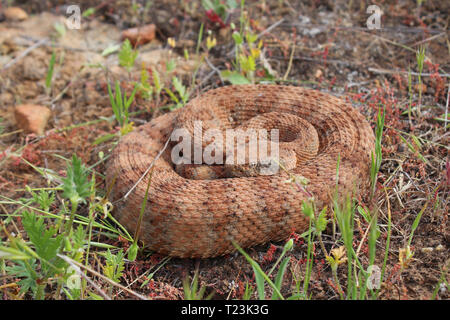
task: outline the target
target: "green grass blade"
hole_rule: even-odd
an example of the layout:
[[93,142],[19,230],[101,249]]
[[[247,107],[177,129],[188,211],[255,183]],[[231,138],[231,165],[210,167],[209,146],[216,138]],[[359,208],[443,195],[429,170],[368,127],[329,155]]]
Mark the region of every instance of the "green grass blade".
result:
[[[246,259],[251,265],[255,273],[255,277],[256,281],[261,283],[261,280],[258,280],[258,276],[259,277],[262,277],[269,285],[281,299],[285,300],[284,299],[280,292],[273,282],[270,279],[263,271],[257,262],[252,259],[237,243],[233,241],[232,243],[241,254],[243,254]],[[260,284],[257,288],[259,293],[261,289],[262,285]]]
[[408,242],[408,246],[410,246],[412,242],[412,240],[414,233],[417,228],[423,214],[428,205],[428,202],[426,202],[424,206],[416,217],[412,225],[411,232]]
[[[275,279],[275,285],[280,292],[282,284],[282,283],[285,272],[287,267],[290,260],[290,257],[286,257],[280,265],[280,268]],[[272,297],[272,300],[276,300],[280,298],[278,295],[274,294]]]
[[56,58],[56,55],[54,51],[53,50],[52,55],[50,61],[48,70],[46,78],[45,85],[47,89],[50,89],[52,81],[54,71],[54,67]]

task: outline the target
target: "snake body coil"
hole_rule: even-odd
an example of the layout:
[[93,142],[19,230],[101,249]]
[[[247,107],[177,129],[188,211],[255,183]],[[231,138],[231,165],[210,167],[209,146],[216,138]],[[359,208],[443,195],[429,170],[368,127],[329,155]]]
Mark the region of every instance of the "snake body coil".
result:
[[[124,137],[114,150],[107,166],[107,187],[111,189],[110,198],[115,205],[114,214],[118,221],[133,233],[136,228],[150,175],[140,180],[176,128],[184,128],[190,133],[194,133],[195,121],[202,121],[206,129],[215,128],[221,131],[243,127],[277,127],[280,133],[280,157],[285,153],[290,164],[289,168],[272,175],[241,175],[220,173],[215,176],[196,176],[199,170],[189,174],[179,170],[172,162],[171,154],[172,142],[154,163],[148,197],[140,230],[140,237],[150,249],[173,256],[182,257],[213,257],[234,251],[233,240],[243,248],[270,241],[286,239],[293,231],[302,232],[308,228],[308,220],[302,212],[302,202],[308,198],[308,194],[313,195],[318,209],[329,203],[330,197],[336,188],[336,174],[337,162],[340,157],[338,189],[341,194],[355,191],[364,193],[368,186],[371,155],[374,148],[374,136],[371,128],[362,115],[350,105],[333,96],[313,90],[290,86],[266,85],[225,86],[212,90],[190,101],[184,108],[162,115],[139,127]],[[294,176],[301,176],[309,181],[304,190],[300,190],[295,184],[285,182]],[[233,167],[232,172],[243,170]],[[135,186],[128,196],[124,196]],[[210,166],[216,169],[222,166]],[[199,168],[208,167],[202,164]]]

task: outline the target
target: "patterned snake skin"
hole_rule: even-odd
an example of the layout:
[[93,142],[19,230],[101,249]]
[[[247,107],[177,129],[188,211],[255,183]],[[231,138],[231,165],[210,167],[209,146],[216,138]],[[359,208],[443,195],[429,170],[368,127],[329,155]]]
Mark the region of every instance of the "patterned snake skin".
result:
[[[185,107],[158,117],[139,127],[124,137],[117,146],[107,164],[107,186],[111,191],[109,196],[114,205],[114,217],[131,232],[135,232],[150,175],[151,179],[148,197],[140,229],[140,239],[151,249],[167,255],[179,257],[213,257],[235,251],[232,240],[244,248],[267,242],[286,239],[293,232],[304,232],[309,227],[308,219],[302,212],[302,201],[308,198],[308,193],[313,195],[318,209],[328,204],[336,186],[336,172],[338,157],[340,157],[338,188],[341,195],[348,192],[365,193],[368,187],[370,158],[375,145],[373,131],[363,116],[349,104],[333,96],[313,90],[290,86],[266,85],[242,85],[238,86],[227,86],[212,90],[190,101]],[[205,130],[212,127],[221,130],[243,127],[278,127],[280,134],[280,155],[289,154],[285,162],[290,162],[289,168],[271,175],[237,174],[226,175],[222,173],[215,175],[196,176],[200,170],[180,169],[172,163],[171,150],[177,141],[165,145],[175,128],[184,128],[190,133],[194,132],[194,121],[202,121]],[[307,178],[306,192],[287,180],[294,175]],[[154,163],[151,175],[147,173],[150,165],[158,154],[162,155]],[[224,168],[216,165],[210,168]],[[208,166],[198,165],[200,169]]]

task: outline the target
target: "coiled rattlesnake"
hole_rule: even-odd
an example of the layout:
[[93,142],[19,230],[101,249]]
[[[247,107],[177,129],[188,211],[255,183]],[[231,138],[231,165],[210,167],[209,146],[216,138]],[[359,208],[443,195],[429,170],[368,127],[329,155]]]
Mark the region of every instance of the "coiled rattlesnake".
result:
[[[286,239],[293,231],[302,232],[308,228],[308,220],[302,212],[302,201],[312,194],[319,209],[328,203],[336,187],[336,172],[338,157],[340,157],[338,189],[340,193],[365,191],[368,185],[371,154],[374,148],[374,137],[372,129],[362,115],[350,105],[333,96],[313,90],[290,86],[266,85],[242,85],[224,87],[212,90],[190,101],[184,108],[162,115],[139,127],[124,137],[114,150],[107,166],[107,184],[111,189],[110,198],[115,204],[114,216],[130,231],[135,231],[150,174],[139,180],[166,144],[174,129],[183,128],[190,134],[195,134],[195,122],[201,121],[205,129],[218,129],[223,133],[226,129],[266,127],[279,129],[280,162],[288,168],[269,175],[259,175],[248,171],[248,163],[222,170],[227,166],[199,164],[179,166],[174,165],[171,151],[177,141],[172,142],[154,163],[148,197],[140,231],[140,238],[152,249],[164,254],[180,257],[209,257],[221,255],[234,251],[233,240],[243,248],[266,242]],[[293,175],[304,177],[309,181],[306,187],[308,193],[303,192],[293,184],[285,182]],[[202,141],[201,151],[205,150],[206,141]],[[124,196],[135,186],[128,196]]]

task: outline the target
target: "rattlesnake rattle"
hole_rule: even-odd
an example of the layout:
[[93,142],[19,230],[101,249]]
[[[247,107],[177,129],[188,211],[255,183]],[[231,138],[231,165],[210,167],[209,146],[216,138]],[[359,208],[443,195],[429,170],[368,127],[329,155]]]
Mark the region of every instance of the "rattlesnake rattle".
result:
[[[336,189],[336,173],[338,157],[340,161],[337,187],[341,195],[348,193],[366,194],[369,184],[369,168],[375,140],[372,129],[364,117],[348,103],[331,95],[314,90],[291,86],[267,85],[240,85],[223,87],[209,91],[191,100],[185,107],[155,118],[123,137],[114,150],[107,164],[106,181],[110,199],[115,205],[113,213],[117,220],[131,232],[136,229],[149,178],[148,174],[140,181],[152,162],[164,147],[175,128],[185,127],[191,133],[193,121],[203,121],[211,126],[217,125],[220,129],[233,128],[264,114],[287,114],[286,118],[280,116],[277,124],[290,120],[284,128],[296,127],[295,139],[289,138],[288,142],[297,141],[304,145],[296,151],[297,163],[288,173],[282,169],[277,174],[269,175],[193,179],[178,173],[171,159],[171,147],[167,148],[154,163],[148,197],[138,236],[150,250],[176,257],[207,258],[226,254],[235,251],[232,241],[244,248],[271,241],[285,240],[293,232],[305,232],[309,225],[308,219],[302,212],[302,203],[309,196],[287,181],[291,175],[304,177],[309,181],[306,187],[309,194],[313,195],[318,210],[330,203],[330,196]],[[280,133],[280,141],[289,136],[289,132]],[[295,127],[292,122],[292,116],[299,118]],[[134,190],[124,197],[134,185]]]

